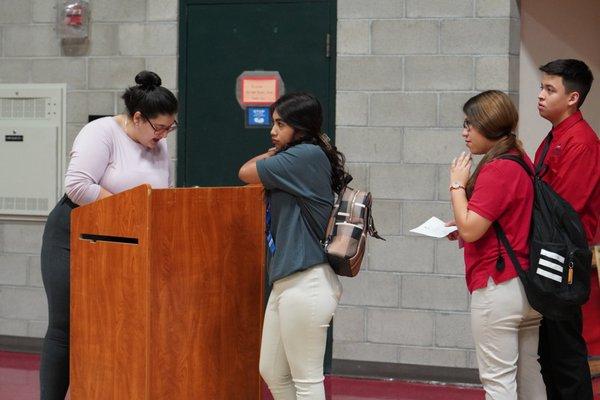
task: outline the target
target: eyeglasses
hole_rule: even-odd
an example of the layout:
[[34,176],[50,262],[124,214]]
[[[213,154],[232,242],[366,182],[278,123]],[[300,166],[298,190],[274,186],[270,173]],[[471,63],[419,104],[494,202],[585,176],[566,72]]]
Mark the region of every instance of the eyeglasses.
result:
[[468,119],[464,119],[463,124],[463,128],[469,130],[471,126],[471,124],[469,120]]
[[163,133],[169,133],[177,129],[178,124],[176,120],[174,121],[172,125],[165,127],[160,127],[158,128],[153,125],[149,118],[144,115],[144,114],[140,112],[143,118],[147,119],[146,120],[150,125],[154,131],[155,135],[157,135]]

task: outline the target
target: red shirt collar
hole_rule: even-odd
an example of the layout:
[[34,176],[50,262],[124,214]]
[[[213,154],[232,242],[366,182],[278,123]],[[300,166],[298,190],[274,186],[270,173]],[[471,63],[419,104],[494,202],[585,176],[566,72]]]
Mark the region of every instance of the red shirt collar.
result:
[[579,110],[558,124],[557,126],[553,127],[551,131],[554,139],[559,138],[575,124],[583,119],[582,113]]

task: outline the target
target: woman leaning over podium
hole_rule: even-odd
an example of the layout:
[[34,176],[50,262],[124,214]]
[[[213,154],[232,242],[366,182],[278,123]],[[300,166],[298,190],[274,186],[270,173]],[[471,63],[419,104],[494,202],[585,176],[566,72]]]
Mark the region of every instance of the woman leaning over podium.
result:
[[[341,284],[329,264],[318,238],[322,238],[333,206],[334,192],[339,192],[347,175],[344,169],[344,156],[321,134],[322,110],[319,101],[312,95],[304,93],[291,93],[283,96],[271,106],[272,121],[271,138],[274,148],[246,162],[239,171],[239,178],[247,183],[262,183],[266,189],[269,254],[268,277],[272,287],[264,317],[260,359],[260,371],[275,400],[325,399],[323,383],[323,364],[327,329],[342,292]],[[311,225],[304,220],[308,217],[312,218],[320,228],[320,232],[311,232]]]
[[64,400],[69,386],[69,360],[70,234],[70,214],[72,209],[132,188],[142,184],[148,184],[155,188],[165,188],[170,186],[169,158],[166,136],[177,127],[175,116],[178,105],[176,97],[167,89],[161,86],[161,79],[156,73],[142,70],[135,78],[136,85],[128,88],[122,96],[126,107],[126,113],[117,116],[100,118],[85,125],[75,139],[70,156],[70,161],[65,178],[66,193],[49,215],[44,231],[41,255],[41,270],[49,308],[49,323],[43,346],[40,370],[40,388],[42,400]]

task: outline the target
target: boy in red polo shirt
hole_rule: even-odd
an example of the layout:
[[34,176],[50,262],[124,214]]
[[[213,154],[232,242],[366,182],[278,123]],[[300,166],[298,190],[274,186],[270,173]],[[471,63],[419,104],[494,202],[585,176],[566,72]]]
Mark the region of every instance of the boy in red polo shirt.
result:
[[[599,244],[600,188],[600,141],[597,135],[584,119],[579,109],[591,87],[593,76],[588,66],[580,60],[567,59],[553,61],[541,67],[542,75],[541,90],[538,96],[538,110],[540,115],[552,123],[552,129],[537,151],[535,157],[535,165],[539,163],[546,140],[550,140],[550,146],[544,161],[543,180],[574,208],[580,218],[590,245]],[[572,319],[561,321],[550,320],[546,316],[541,322],[539,348],[540,362],[549,400],[593,400],[593,395],[588,360],[588,350],[591,355],[600,355],[600,291],[597,273],[594,268],[591,278],[592,287],[590,301],[582,308],[574,308]]]

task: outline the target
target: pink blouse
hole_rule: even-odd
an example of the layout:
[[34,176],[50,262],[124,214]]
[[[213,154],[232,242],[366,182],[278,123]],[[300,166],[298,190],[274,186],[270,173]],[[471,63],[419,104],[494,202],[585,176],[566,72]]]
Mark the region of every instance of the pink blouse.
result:
[[76,138],[70,155],[71,159],[65,177],[65,186],[68,197],[76,204],[83,205],[94,201],[99,197],[100,186],[112,193],[118,193],[143,184],[148,184],[154,188],[166,188],[172,186],[170,170],[170,162],[166,139],[160,140],[155,148],[151,150],[131,139],[113,117],[104,117],[91,122],[84,126]]

